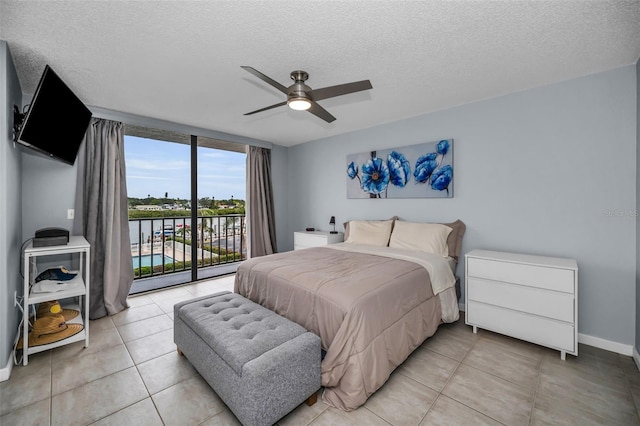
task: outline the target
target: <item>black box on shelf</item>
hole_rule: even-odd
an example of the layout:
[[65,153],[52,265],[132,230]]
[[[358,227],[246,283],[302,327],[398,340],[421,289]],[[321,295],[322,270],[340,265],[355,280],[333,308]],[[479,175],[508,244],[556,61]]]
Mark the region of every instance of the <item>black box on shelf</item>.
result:
[[33,240],[33,247],[42,247],[64,245],[68,244],[69,240],[69,231],[65,229],[61,228],[43,228],[35,232],[35,236]]

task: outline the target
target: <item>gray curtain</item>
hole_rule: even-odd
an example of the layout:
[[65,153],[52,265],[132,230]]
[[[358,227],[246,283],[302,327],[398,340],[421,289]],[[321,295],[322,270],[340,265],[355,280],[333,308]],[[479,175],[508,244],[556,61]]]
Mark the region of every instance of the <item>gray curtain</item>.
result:
[[82,234],[91,245],[90,298],[89,302],[90,318],[95,319],[115,314],[128,307],[127,299],[133,280],[133,271],[128,223],[128,207],[124,151],[124,132],[122,123],[103,119],[93,118],[85,136],[77,160],[78,169],[76,197],[76,219],[74,223],[74,234]]
[[276,253],[276,242],[274,210],[271,177],[271,151],[264,148],[249,146],[247,154],[247,207],[248,257],[256,257]]

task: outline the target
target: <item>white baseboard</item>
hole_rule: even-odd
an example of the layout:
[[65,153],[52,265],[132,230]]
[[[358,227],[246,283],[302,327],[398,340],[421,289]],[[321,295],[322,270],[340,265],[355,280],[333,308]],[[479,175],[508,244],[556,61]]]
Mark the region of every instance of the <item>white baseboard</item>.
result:
[[459,311],[464,312],[465,312],[465,304],[463,303],[459,303]]
[[635,362],[637,368],[640,370],[640,355],[634,346],[633,351],[633,358]]
[[578,336],[578,342],[583,344],[618,353],[627,356],[632,356],[634,348],[632,345],[624,344],[592,336],[579,333]]
[[6,381],[10,378],[12,370],[14,364],[13,359],[13,350],[10,354],[9,359],[7,364],[5,368],[0,369],[0,382]]

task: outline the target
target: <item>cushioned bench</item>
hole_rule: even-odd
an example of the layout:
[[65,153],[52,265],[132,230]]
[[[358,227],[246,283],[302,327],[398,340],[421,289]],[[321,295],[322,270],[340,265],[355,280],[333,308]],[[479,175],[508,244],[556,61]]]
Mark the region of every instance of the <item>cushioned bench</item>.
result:
[[174,340],[178,348],[245,426],[272,425],[303,402],[313,403],[321,384],[320,364],[321,360],[320,338],[302,327],[237,294],[222,292],[179,303],[174,306]]

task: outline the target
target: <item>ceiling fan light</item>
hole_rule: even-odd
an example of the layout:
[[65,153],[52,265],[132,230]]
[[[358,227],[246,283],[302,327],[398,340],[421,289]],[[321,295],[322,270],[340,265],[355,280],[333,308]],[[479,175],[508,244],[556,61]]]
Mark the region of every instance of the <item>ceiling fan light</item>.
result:
[[308,110],[311,106],[311,105],[310,101],[304,98],[293,98],[288,101],[288,105],[291,109],[298,110]]

